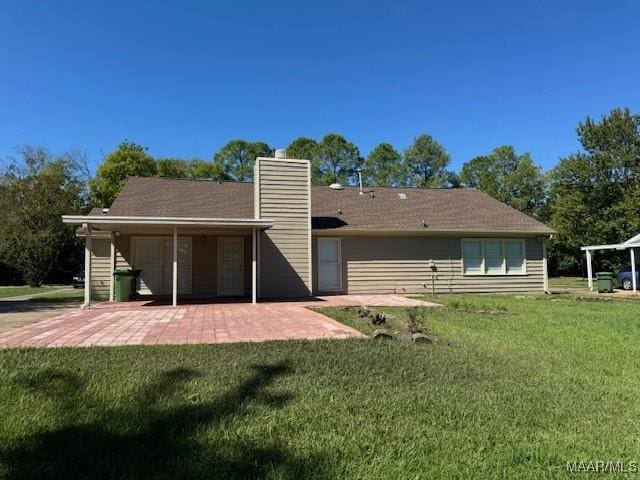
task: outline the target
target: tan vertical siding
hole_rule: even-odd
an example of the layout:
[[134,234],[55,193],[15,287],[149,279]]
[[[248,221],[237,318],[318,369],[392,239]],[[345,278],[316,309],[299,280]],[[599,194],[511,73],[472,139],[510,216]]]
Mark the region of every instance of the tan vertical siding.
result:
[[205,297],[211,297],[216,295],[217,281],[217,236],[194,236],[192,239],[192,245],[193,249],[192,256],[192,294]]
[[92,238],[91,269],[91,297],[95,300],[109,300],[110,285],[112,272],[111,263],[111,257],[110,240],[106,239],[100,239]]
[[[343,287],[344,293],[410,293],[501,292],[544,291],[542,243],[535,238],[526,238],[526,274],[520,275],[462,276],[461,245],[461,238],[409,237],[400,236],[386,237],[362,236],[345,236],[341,239]],[[314,241],[314,277],[317,276],[317,266],[316,241]]]
[[310,258],[310,167],[307,161],[279,159],[261,159],[256,162],[257,216],[274,220],[274,226],[260,234],[260,281],[262,297],[296,297],[309,295],[311,284]]

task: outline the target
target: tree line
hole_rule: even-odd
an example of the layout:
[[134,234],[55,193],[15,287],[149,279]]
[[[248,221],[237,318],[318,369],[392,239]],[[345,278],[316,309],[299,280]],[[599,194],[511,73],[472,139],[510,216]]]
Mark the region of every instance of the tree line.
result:
[[[549,172],[543,172],[528,153],[518,153],[513,146],[505,145],[465,162],[459,172],[449,170],[450,156],[442,145],[428,134],[419,135],[402,152],[387,142],[378,145],[364,158],[357,146],[339,134],[331,133],[318,140],[306,137],[294,139],[287,148],[289,158],[305,158],[311,161],[313,184],[324,185],[333,183],[356,184],[359,170],[367,186],[435,187],[444,188],[470,187],[479,189],[516,209],[541,220],[557,230],[549,248],[551,273],[581,273],[583,264],[579,247],[585,244],[618,243],[640,232],[640,116],[625,109],[615,109],[598,120],[588,117],[578,124],[576,131],[582,150],[562,158]],[[273,155],[273,148],[266,143],[237,139],[226,143],[210,160],[151,157],[147,148],[126,140],[104,158],[94,177],[89,176],[84,156],[76,151],[55,155],[40,147],[22,147],[17,158],[4,158],[0,175],[0,274],[5,280],[13,274],[31,284],[38,284],[56,273],[62,275],[81,267],[82,250],[70,227],[61,224],[60,214],[86,213],[90,207],[109,207],[129,176],[152,176],[174,178],[251,181],[255,157]],[[597,268],[616,268],[628,261],[622,254],[596,256]]]

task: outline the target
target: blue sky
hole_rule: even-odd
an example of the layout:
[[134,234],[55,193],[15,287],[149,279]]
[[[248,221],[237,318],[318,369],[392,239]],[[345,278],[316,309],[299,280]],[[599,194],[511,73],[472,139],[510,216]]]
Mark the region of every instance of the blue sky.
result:
[[281,2],[55,1],[0,0],[0,155],[11,154],[18,144],[40,144],[58,153],[68,149],[85,149],[93,167],[125,137],[148,147],[153,155],[209,159],[227,141],[234,138],[265,141],[279,148],[301,135],[319,138],[327,132],[339,132],[358,145],[364,154],[383,140],[403,150],[415,136],[426,131],[442,143],[451,155],[453,168],[502,144],[512,144],[547,169],[561,156],[578,149],[574,127],[587,115],[598,117],[619,105],[640,112],[640,4],[634,1],[428,2],[285,1]]

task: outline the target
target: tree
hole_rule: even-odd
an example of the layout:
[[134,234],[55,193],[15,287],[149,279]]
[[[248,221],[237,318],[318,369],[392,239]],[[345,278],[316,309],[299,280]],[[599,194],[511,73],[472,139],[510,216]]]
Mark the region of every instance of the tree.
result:
[[289,158],[304,159],[311,160],[316,157],[318,148],[318,143],[313,139],[305,137],[299,137],[291,142],[287,149],[287,155]]
[[[640,194],[640,115],[633,114],[627,109],[615,109],[598,121],[589,117],[577,126],[577,136],[584,150],[562,158],[551,174],[551,182],[549,206],[549,224],[559,232],[552,243],[550,258],[560,272],[579,272],[582,262],[579,247],[586,244],[618,243],[638,233],[640,226],[638,219]],[[615,268],[628,261],[626,253],[618,254],[612,252],[604,256],[595,255],[596,268]]]
[[38,286],[52,273],[61,271],[70,273],[81,265],[81,246],[75,235],[74,227],[62,223],[62,214],[82,214],[86,204],[86,169],[83,156],[75,151],[55,157],[44,148],[27,146],[19,150],[20,159],[9,159],[0,174],[0,262],[16,268],[30,286]]
[[415,138],[411,146],[405,150],[404,155],[405,163],[409,176],[409,184],[424,187],[438,187],[447,186],[450,175],[446,168],[451,158],[442,146],[429,135],[423,134]]
[[157,165],[157,177],[184,179],[228,180],[228,178],[221,169],[220,165],[199,159],[184,160],[180,159],[169,158],[167,159],[158,159],[156,163]]
[[396,186],[403,185],[405,173],[401,155],[388,143],[381,143],[372,150],[367,157],[364,164],[363,175],[363,181],[366,185],[387,187],[388,186]]
[[497,199],[529,215],[539,217],[546,198],[545,178],[539,166],[535,165],[528,153],[518,155],[513,146],[501,146],[494,149],[490,154],[476,157],[463,165],[460,177],[461,183],[465,186],[479,189]]
[[156,160],[157,177],[178,178],[189,178],[191,167],[188,161],[172,158],[164,158]]
[[189,161],[188,172],[188,178],[195,179],[205,179],[222,181],[225,180],[229,180],[228,174],[227,176],[221,167],[221,166],[212,162],[207,162],[200,159],[194,159]]
[[221,148],[219,152],[214,155],[214,163],[218,169],[231,179],[237,181],[246,182],[253,180],[253,168],[256,158],[270,156],[272,150],[266,143],[260,142],[249,142],[244,140],[238,139],[229,142]]
[[312,181],[315,184],[326,185],[333,183],[353,183],[356,172],[362,162],[358,147],[352,143],[347,141],[344,137],[338,134],[331,133],[324,136],[318,145],[315,157],[312,160]]
[[91,205],[98,207],[109,207],[129,177],[134,176],[148,177],[156,175],[157,171],[156,163],[152,157],[147,154],[147,148],[125,140],[119,146],[116,150],[107,155],[104,161],[98,168],[96,177],[89,182]]

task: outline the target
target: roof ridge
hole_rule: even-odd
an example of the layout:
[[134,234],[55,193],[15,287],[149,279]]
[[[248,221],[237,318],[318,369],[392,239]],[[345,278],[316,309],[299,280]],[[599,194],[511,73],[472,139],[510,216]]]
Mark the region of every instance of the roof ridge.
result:
[[170,177],[148,176],[142,176],[135,175],[127,177],[127,180],[132,180],[130,179],[139,180],[152,180],[173,181],[196,182],[210,183],[227,184],[253,185],[255,183],[253,181],[249,182],[245,182],[230,180],[220,180],[204,178],[182,178]]

